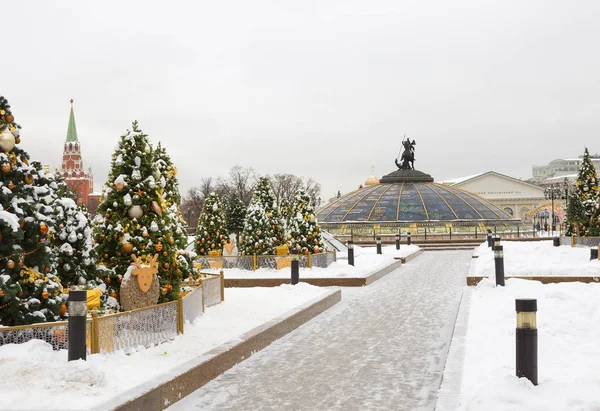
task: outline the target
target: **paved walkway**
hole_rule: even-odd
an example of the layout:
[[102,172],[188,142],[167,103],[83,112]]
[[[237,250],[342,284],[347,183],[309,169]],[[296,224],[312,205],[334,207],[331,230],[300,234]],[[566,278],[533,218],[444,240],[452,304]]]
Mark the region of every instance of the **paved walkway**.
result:
[[233,368],[173,406],[169,410],[414,410],[433,410],[455,320],[471,257],[472,251],[427,252],[389,275],[367,287],[343,290],[341,303]]

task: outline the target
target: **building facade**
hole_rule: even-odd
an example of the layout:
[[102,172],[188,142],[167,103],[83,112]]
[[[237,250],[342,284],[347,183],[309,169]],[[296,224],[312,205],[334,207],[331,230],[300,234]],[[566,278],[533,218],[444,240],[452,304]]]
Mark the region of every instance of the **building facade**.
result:
[[[549,164],[540,166],[532,166],[532,174],[535,181],[545,180],[549,178],[573,175],[573,174],[577,175],[582,162],[583,156],[578,158],[556,159],[550,162]],[[600,154],[590,154],[590,158],[598,172],[600,165]]]
[[93,192],[93,176],[91,168],[86,168],[82,156],[81,149],[81,145],[78,139],[73,108],[73,100],[71,100],[70,114],[66,139],[63,152],[61,168],[58,172],[74,194],[77,205],[84,205],[89,208],[90,197]]

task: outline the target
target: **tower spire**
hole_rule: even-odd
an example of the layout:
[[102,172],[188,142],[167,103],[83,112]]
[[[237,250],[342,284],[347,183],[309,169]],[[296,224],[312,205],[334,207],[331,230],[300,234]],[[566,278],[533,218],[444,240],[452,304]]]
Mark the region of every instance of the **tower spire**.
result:
[[74,101],[72,98],[70,101],[71,106],[70,111],[70,113],[66,142],[71,142],[73,143],[78,142],[77,132],[76,127],[74,115],[73,106]]

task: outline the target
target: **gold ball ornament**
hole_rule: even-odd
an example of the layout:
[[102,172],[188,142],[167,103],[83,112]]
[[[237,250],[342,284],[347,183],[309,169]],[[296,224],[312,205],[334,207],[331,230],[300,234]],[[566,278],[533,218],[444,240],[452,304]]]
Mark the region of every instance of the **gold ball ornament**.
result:
[[5,117],[6,122],[9,123],[13,123],[14,121],[14,115],[10,114],[7,114]]
[[8,152],[12,151],[16,143],[15,137],[9,129],[7,126],[1,134],[0,132],[0,149],[4,152]]
[[122,253],[127,254],[131,254],[133,250],[133,244],[129,243],[125,243],[121,245],[120,249]]
[[168,255],[167,251],[164,251],[163,253],[163,257],[164,255],[165,257]]
[[168,284],[167,283],[166,288],[169,293],[173,288],[174,287],[170,284]]
[[19,144],[21,142],[20,137],[16,137],[15,140],[15,144]]
[[169,240],[169,242],[171,245],[175,243],[173,242],[175,242],[173,238],[171,237]]
[[60,308],[59,313],[60,316],[64,316],[67,310],[67,308],[66,304],[62,304]]
[[44,235],[48,234],[49,230],[49,226],[43,223],[39,225],[41,226],[40,227],[39,230],[42,235]]
[[155,250],[159,252],[162,251],[163,248],[162,243],[160,243],[160,242],[155,245]]
[[10,190],[12,190],[14,187],[14,185],[12,181],[9,181],[7,185]]
[[145,231],[142,233],[143,237],[148,237],[149,234],[148,231]]
[[44,290],[41,294],[41,296],[43,299],[47,299],[49,295],[49,293],[48,292]]
[[152,208],[155,213],[159,216],[162,216],[162,210],[158,203],[156,201],[152,201]]
[[24,265],[24,264],[23,260],[20,260],[18,263],[18,265],[21,269]]
[[109,284],[111,283],[111,279],[110,277],[106,277],[105,280],[106,283]]
[[0,168],[3,173],[7,173],[10,172],[11,168],[10,164],[6,163],[4,164],[2,164],[2,166]]
[[114,291],[110,293],[110,296],[116,299],[118,299],[119,295],[116,291]]
[[4,292],[1,288],[0,290],[0,297],[3,297],[4,296]]
[[10,259],[7,263],[7,268],[9,269],[13,269],[15,266],[15,262],[11,260]]
[[164,263],[164,268],[167,269],[169,268],[170,264],[167,262]]
[[24,178],[24,180],[25,184],[29,184],[28,185],[32,184],[34,180],[33,176],[27,175]]
[[162,288],[161,290],[161,294],[164,295],[168,294],[167,293],[167,289],[166,288]]
[[124,187],[124,183],[122,182],[117,182],[115,185],[116,191],[120,192],[121,191],[122,191]]

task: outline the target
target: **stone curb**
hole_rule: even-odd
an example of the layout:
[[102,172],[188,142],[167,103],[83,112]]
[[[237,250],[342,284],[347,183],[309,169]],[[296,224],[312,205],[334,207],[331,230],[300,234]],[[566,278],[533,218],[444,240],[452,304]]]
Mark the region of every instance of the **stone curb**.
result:
[[239,338],[225,343],[194,359],[189,361],[150,381],[144,383],[122,394],[118,398],[91,409],[91,411],[117,410],[122,411],[145,411],[162,410],[190,394],[210,381],[276,340],[284,336],[341,301],[341,290],[329,290],[324,297],[318,297],[263,324],[246,333]]
[[[421,249],[406,257],[396,258],[397,260],[365,277],[354,277],[304,278],[300,277],[300,282],[304,282],[313,285],[323,287],[337,286],[340,287],[359,287],[368,285],[388,274],[398,268],[403,264],[411,260],[421,254],[424,251]],[[276,287],[281,285],[290,283],[290,278],[229,278],[225,277],[225,288],[242,287]]]
[[[506,276],[505,280],[516,278],[517,279],[522,279],[526,280],[539,281],[544,284],[557,283],[568,282],[572,282],[595,283],[600,282],[600,277],[593,277],[589,276],[585,277],[568,277],[552,276],[548,277],[536,276]],[[467,286],[475,286],[481,281],[488,277],[480,276],[467,276]]]

